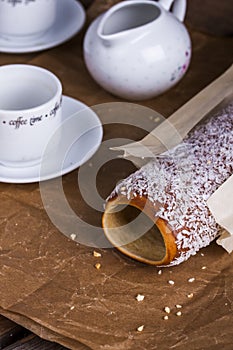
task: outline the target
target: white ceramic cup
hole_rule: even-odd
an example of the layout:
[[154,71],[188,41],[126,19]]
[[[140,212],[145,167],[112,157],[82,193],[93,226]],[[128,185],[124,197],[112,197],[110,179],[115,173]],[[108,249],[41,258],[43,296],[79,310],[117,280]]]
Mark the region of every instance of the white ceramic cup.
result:
[[22,39],[37,37],[41,35],[51,27],[54,22],[56,15],[56,10],[57,0],[0,0],[0,34],[2,37],[18,39],[16,38],[24,38]]
[[44,150],[55,130],[61,125],[62,109],[62,85],[58,78],[52,73],[46,69],[30,65],[22,65],[15,64],[0,66],[0,163],[6,166],[19,167],[25,167],[34,165],[40,163],[43,156]]

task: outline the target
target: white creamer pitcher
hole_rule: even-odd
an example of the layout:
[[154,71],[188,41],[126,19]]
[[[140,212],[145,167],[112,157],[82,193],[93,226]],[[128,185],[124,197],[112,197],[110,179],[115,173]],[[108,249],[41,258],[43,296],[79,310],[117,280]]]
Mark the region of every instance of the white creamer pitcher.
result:
[[87,68],[94,79],[105,89],[115,95],[132,100],[140,100],[150,98],[162,93],[177,83],[184,75],[189,65],[191,56],[191,43],[190,38],[185,26],[182,22],[184,18],[186,10],[186,0],[160,0],[159,2],[148,0],[127,0],[117,4],[101,15],[91,24],[86,33],[84,41],[84,56]]

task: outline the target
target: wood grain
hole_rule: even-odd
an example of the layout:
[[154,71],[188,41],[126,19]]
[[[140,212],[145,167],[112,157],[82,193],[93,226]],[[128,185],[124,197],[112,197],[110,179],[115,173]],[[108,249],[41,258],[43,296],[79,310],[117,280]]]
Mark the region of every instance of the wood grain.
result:
[[55,343],[49,342],[50,341],[45,341],[39,338],[39,337],[32,334],[28,336],[5,348],[3,349],[6,350],[63,350],[67,349],[62,346]]
[[17,341],[29,333],[29,332],[22,327],[5,318],[5,317],[0,316],[0,349],[4,349],[11,344]]

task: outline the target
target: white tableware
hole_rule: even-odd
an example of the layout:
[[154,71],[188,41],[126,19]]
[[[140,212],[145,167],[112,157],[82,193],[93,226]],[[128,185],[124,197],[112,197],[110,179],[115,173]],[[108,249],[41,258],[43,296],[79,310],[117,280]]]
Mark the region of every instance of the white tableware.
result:
[[189,35],[183,23],[186,9],[186,0],[160,0],[159,2],[147,0],[127,0],[117,4],[100,16],[91,24],[86,33],[84,43],[84,55],[86,64],[89,71],[93,78],[105,89],[115,95],[125,98],[135,100],[147,99],[162,93],[170,88],[180,80],[186,72],[189,65],[191,54],[191,44]]
[[30,65],[23,65],[14,64],[0,67],[0,159],[0,163],[7,166],[22,167],[33,165],[40,162],[44,149],[55,129],[60,125],[62,113],[61,111],[62,99],[62,86],[58,78],[52,73],[46,69]]
[[5,37],[8,38],[14,37],[15,39],[23,37],[36,37],[41,35],[51,27],[55,19],[56,14],[56,10],[57,0],[0,0],[0,34]]
[[[7,183],[16,183],[20,184],[37,182],[52,179],[67,174],[80,166],[91,158],[100,146],[103,134],[102,124],[96,114],[83,103],[75,99],[63,95],[62,119],[61,124],[65,123],[65,124],[69,125],[69,119],[76,120],[76,127],[72,126],[73,129],[76,133],[76,141],[72,142],[70,138],[70,133],[64,134],[62,139],[66,142],[60,144],[60,147],[56,150],[54,150],[53,159],[59,158],[60,153],[64,155],[62,163],[58,160],[56,166],[51,167],[47,167],[46,164],[38,164],[35,166],[21,168],[11,167],[0,165],[0,181]],[[66,144],[65,150],[62,148]],[[81,124],[83,128],[79,128]]]
[[56,16],[53,24],[50,29],[43,33],[40,37],[32,38],[21,38],[20,40],[13,37],[9,38],[5,38],[0,35],[0,52],[15,53],[23,53],[36,52],[47,49],[52,48],[65,42],[70,39],[81,30],[85,22],[86,15],[83,7],[79,1],[73,0],[57,0],[57,5]]

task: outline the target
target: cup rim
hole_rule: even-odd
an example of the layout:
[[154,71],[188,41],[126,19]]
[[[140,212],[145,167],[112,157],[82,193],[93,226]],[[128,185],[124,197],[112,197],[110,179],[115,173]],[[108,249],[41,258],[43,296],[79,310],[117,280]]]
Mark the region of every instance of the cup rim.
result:
[[52,97],[47,101],[37,106],[31,108],[21,109],[1,109],[0,107],[0,113],[8,114],[17,113],[26,113],[35,112],[41,109],[46,107],[49,104],[55,100],[60,96],[62,96],[62,86],[61,82],[57,76],[49,70],[45,68],[39,66],[28,64],[6,64],[8,65],[4,65],[0,66],[0,75],[1,73],[1,69],[9,69],[10,67],[15,68],[23,68],[28,69],[35,70],[39,71],[48,76],[54,80],[56,84],[56,91]]

